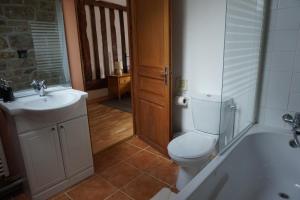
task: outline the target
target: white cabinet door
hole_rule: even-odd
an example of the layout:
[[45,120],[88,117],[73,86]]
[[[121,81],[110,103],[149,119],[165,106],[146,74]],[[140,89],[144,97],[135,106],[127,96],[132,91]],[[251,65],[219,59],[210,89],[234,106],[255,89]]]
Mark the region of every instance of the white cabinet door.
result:
[[26,168],[27,176],[30,185],[31,191],[34,194],[52,186],[64,180],[65,179],[65,175],[62,157],[59,139],[58,133],[56,127],[49,127],[39,130],[33,131],[19,135],[22,151]]
[[87,116],[79,118],[58,125],[61,141],[62,146],[64,163],[67,177],[70,177],[88,168],[93,166],[93,163],[91,146],[89,130],[88,121]]

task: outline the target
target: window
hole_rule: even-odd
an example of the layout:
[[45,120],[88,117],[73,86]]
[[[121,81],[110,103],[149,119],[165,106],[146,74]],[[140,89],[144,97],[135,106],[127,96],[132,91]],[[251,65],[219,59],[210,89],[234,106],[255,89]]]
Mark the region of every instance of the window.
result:
[[30,89],[30,84],[33,79],[46,80],[48,86],[59,85],[65,85],[69,86],[70,82],[64,30],[64,25],[61,4],[61,0],[28,0],[14,3],[0,3],[0,77],[12,82],[11,85],[15,91]]

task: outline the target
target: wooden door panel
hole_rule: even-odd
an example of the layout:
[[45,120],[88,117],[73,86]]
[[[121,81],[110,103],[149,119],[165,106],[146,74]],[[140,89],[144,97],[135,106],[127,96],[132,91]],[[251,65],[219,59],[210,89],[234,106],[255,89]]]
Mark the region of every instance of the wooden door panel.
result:
[[[144,139],[148,140],[148,142],[156,147],[163,147],[167,144],[164,142],[169,140],[168,127],[164,124],[169,122],[165,121],[166,117],[165,107],[164,109],[164,107],[145,100],[141,99],[139,103],[140,108],[144,108],[143,109],[139,109],[140,123],[140,130],[142,134],[140,134]],[[147,135],[146,135],[142,133],[147,133]]]
[[162,75],[162,74],[164,70],[164,66],[163,65],[157,66],[147,66],[139,65],[138,72],[140,77],[141,76],[145,76],[150,78],[161,79],[159,80],[164,80],[164,79]]
[[140,90],[147,93],[152,93],[154,95],[159,95],[161,97],[165,97],[165,92],[164,87],[161,87],[164,82],[163,80],[154,79],[150,78],[144,77],[141,76],[139,79],[139,90]]
[[[161,97],[156,97],[158,96],[150,93],[148,93],[141,91],[140,92],[140,96],[142,96],[138,99],[146,100],[157,105],[157,106],[161,106],[165,108],[167,106],[165,102],[163,100],[165,99]],[[143,109],[143,107],[140,108]]]
[[152,146],[163,153],[167,153],[166,147],[170,140],[171,136],[171,87],[170,74],[166,73],[171,71],[170,66],[170,46],[169,4],[169,0],[131,0],[132,37],[133,67],[133,89],[134,113],[136,132],[140,137]]
[[162,46],[164,38],[163,39],[164,26],[163,22],[164,16],[163,6],[164,0],[144,0],[142,1],[135,1],[136,5],[136,16],[139,17],[136,21],[136,27],[138,31],[137,43],[138,49],[142,49],[138,55],[138,64],[141,65],[156,66],[162,66],[164,61],[163,56],[163,46]]

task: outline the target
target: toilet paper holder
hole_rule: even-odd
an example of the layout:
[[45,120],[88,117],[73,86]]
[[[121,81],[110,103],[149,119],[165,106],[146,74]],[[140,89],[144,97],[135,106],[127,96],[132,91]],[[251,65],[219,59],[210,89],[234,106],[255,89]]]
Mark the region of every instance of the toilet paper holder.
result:
[[176,96],[175,99],[175,104],[179,106],[186,107],[188,106],[189,102],[189,97],[183,96]]

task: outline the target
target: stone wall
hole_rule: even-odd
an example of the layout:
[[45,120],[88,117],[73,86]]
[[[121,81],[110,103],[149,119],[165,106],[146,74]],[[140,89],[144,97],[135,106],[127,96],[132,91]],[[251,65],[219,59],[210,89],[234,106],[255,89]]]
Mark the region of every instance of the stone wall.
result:
[[[5,79],[11,81],[11,85],[15,91],[30,88],[30,84],[33,79],[46,79],[49,85],[53,85],[63,83],[65,83],[62,66],[61,65],[61,70],[57,71],[45,70],[41,70],[37,65],[35,57],[35,53],[31,31],[30,23],[36,21],[41,22],[56,22],[57,18],[56,11],[56,0],[0,0],[0,77]],[[20,58],[18,51],[20,50],[26,50],[27,54],[26,58]]]

